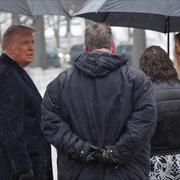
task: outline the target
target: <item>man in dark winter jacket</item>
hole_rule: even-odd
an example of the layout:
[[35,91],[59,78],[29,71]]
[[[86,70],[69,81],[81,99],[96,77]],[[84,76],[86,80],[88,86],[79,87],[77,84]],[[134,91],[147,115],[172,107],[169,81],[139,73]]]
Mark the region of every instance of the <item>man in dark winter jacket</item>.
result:
[[152,90],[152,84],[149,78],[141,71],[127,65],[128,60],[125,55],[114,55],[115,49],[112,32],[109,26],[104,24],[95,24],[85,30],[85,53],[79,56],[75,62],[73,67],[63,72],[53,81],[48,86],[42,104],[42,129],[49,142],[56,147],[58,155],[58,180],[147,180],[150,167],[149,161],[150,157],[150,140],[155,128],[156,122],[156,110]]
[[34,54],[34,31],[32,28],[21,25],[12,25],[4,33],[2,44],[3,53],[0,57],[0,97],[0,180],[52,180],[52,170],[50,146],[46,139],[45,139],[40,127],[41,111],[41,106],[40,106],[42,98],[31,79],[23,68],[32,62]]

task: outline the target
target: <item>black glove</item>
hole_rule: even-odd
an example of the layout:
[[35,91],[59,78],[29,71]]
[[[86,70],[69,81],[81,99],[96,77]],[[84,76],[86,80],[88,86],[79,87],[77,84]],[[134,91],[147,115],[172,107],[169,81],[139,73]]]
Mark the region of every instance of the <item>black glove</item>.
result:
[[97,160],[99,156],[101,153],[101,149],[99,147],[92,145],[91,144],[91,148],[89,152],[87,153],[86,158],[86,162],[91,162]]
[[92,145],[90,145],[90,147],[86,154],[85,155],[84,151],[81,151],[81,160],[82,160],[88,163],[91,162],[92,162],[98,159],[99,154],[101,153],[101,149],[99,147]]
[[19,175],[18,180],[34,180],[34,175],[32,170],[29,171],[24,173],[23,173]]
[[118,162],[118,160],[116,156],[115,157],[115,153],[116,153],[114,148],[108,147],[104,148],[106,149],[101,149],[101,152],[98,157],[99,161],[104,162],[102,163],[113,164],[117,164]]

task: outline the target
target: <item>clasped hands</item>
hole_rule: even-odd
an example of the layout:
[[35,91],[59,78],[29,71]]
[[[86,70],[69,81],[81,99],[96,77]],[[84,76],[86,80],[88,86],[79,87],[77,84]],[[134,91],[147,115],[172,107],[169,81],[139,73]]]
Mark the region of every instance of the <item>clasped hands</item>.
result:
[[115,150],[110,146],[108,146],[104,148],[100,148],[96,146],[92,145],[91,145],[89,150],[85,156],[84,157],[85,162],[89,163],[90,162],[97,161],[108,164],[116,164],[118,163],[118,159],[115,156],[115,152],[114,152]]

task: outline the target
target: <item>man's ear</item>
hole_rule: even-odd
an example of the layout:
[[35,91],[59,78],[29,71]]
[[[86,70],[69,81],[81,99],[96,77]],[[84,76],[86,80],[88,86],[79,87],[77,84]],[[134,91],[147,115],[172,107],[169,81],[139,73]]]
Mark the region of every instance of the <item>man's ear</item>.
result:
[[12,49],[12,48],[11,44],[7,44],[4,51],[10,55],[11,55]]
[[111,52],[114,54],[116,51],[116,46],[114,40],[112,43]]

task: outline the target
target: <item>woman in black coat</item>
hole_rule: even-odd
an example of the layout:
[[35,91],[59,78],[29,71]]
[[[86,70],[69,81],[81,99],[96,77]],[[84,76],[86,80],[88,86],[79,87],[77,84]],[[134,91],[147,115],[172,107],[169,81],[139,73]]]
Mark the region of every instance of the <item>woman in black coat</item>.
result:
[[180,83],[178,79],[177,73],[173,65],[173,63],[169,58],[168,54],[159,46],[151,46],[145,50],[140,59],[140,69],[144,71],[150,77],[153,82],[158,111],[158,122],[156,130],[151,142],[152,146],[151,168],[150,179],[153,180],[173,180],[180,179],[180,129]]

